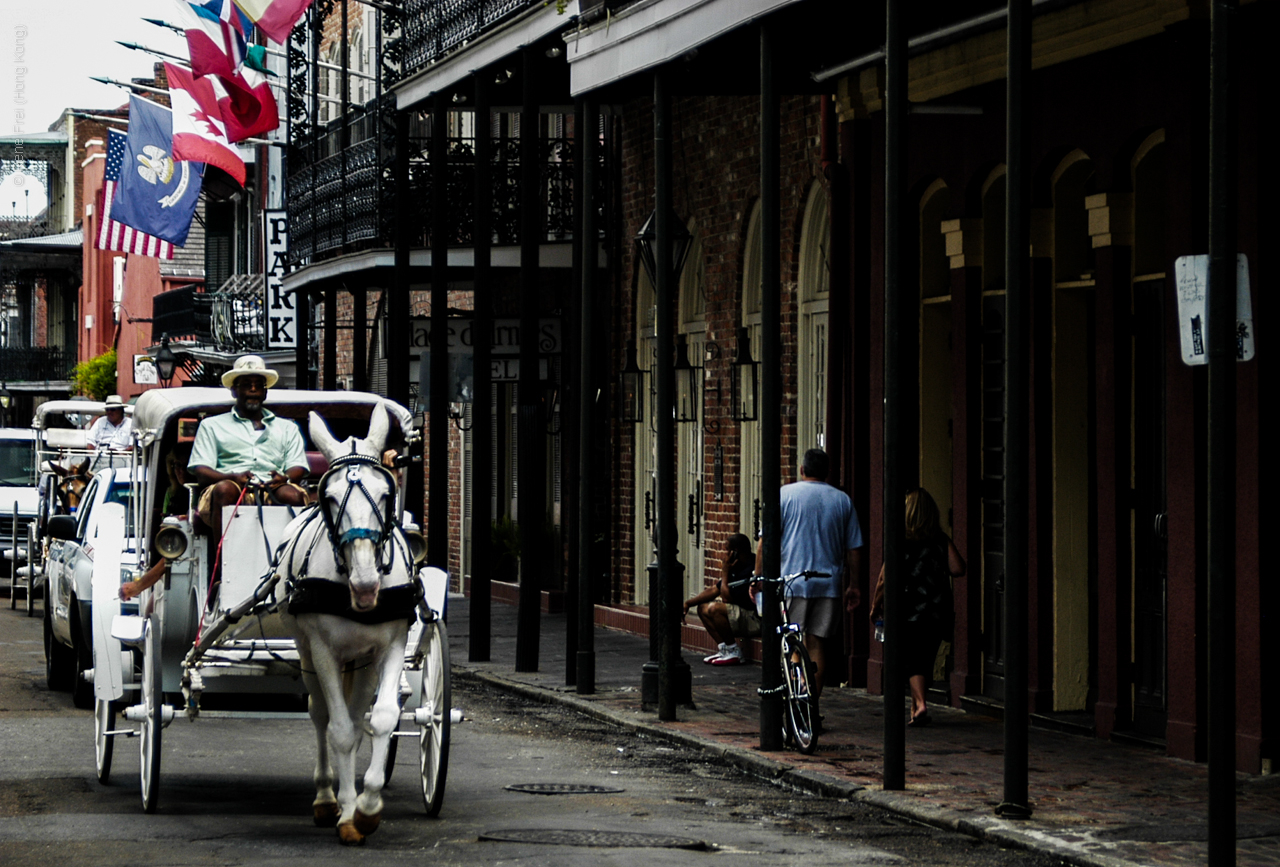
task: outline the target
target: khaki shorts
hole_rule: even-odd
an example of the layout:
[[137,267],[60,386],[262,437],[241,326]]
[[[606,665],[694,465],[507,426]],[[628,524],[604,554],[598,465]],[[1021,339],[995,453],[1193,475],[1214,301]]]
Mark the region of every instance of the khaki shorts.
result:
[[842,599],[830,597],[815,598],[791,597],[786,600],[790,622],[800,625],[807,635],[822,638],[837,634]]
[[761,633],[761,620],[755,609],[729,603],[726,607],[726,613],[732,634],[736,637],[758,637]]
[[[211,484],[201,492],[198,502],[197,512],[206,525],[212,527],[211,513],[212,509],[212,492],[215,486]],[[256,505],[256,490],[249,490],[245,495],[241,505]],[[300,485],[291,482],[287,482],[282,485],[294,488],[306,496],[306,490]],[[270,496],[264,505],[274,505],[280,502],[275,498],[274,491],[269,491]]]

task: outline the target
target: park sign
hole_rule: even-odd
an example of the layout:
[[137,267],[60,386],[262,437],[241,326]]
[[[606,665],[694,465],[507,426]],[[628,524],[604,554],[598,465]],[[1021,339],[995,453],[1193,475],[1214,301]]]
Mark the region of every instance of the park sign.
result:
[[297,310],[295,304],[295,292],[283,289],[283,279],[289,272],[288,257],[288,216],[286,210],[263,210],[263,226],[265,293],[267,344],[268,350],[296,349],[298,331]]
[[[1192,366],[1208,364],[1207,343],[1207,324],[1208,254],[1181,256],[1175,260],[1175,277],[1182,358],[1185,364]],[[1238,254],[1236,281],[1236,357],[1239,362],[1251,360],[1255,353],[1255,339],[1253,326],[1248,262],[1246,254]]]

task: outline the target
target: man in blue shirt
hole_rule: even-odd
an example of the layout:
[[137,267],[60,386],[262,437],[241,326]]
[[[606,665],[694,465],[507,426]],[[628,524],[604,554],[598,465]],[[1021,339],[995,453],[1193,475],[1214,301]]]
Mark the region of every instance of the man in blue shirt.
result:
[[[827,638],[838,634],[841,609],[854,612],[860,601],[859,578],[863,541],[856,511],[848,495],[828,484],[829,460],[824,450],[815,448],[805,452],[799,481],[783,486],[780,495],[782,532],[781,551],[781,574],[786,575],[808,570],[829,573],[829,578],[796,579],[786,589],[789,617],[805,630],[805,644],[815,669],[812,691],[815,698],[821,695],[825,670],[825,647]],[[756,574],[763,574],[762,539],[757,553]]]
[[222,376],[222,382],[231,389],[237,401],[230,413],[206,417],[198,428],[188,467],[205,488],[200,498],[198,510],[204,522],[218,533],[222,530],[221,507],[240,501],[242,489],[251,484],[266,489],[272,503],[301,506],[307,503],[306,491],[299,484],[309,471],[303,438],[296,423],[288,419],[281,419],[264,407],[268,389],[278,381],[278,375],[256,354],[238,358],[233,368]]

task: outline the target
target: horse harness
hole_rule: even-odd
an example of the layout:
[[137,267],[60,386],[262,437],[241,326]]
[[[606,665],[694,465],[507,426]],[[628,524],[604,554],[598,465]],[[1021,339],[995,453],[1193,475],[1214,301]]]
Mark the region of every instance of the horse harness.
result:
[[[395,479],[376,457],[357,453],[353,442],[351,453],[334,459],[319,483],[319,501],[306,520],[309,525],[318,514],[323,521],[339,574],[346,574],[348,570],[344,546],[357,539],[370,539],[373,543],[379,572],[384,576],[390,573],[399,554],[407,575],[414,576],[412,558],[407,541],[394,514],[394,498],[390,496],[382,509],[362,479],[362,472],[371,469],[383,475],[391,492],[395,490]],[[292,569],[292,552],[279,551],[289,570],[285,575],[287,604],[290,614],[315,613],[333,614],[366,625],[412,618],[424,598],[420,581],[410,580],[407,584],[381,589],[377,606],[370,612],[357,612],[351,608],[349,592],[345,586],[327,579],[309,577],[310,557],[321,537],[316,532],[305,554],[298,575]],[[378,519],[378,528],[356,527],[342,532],[338,530],[353,493],[358,491],[371,506]],[[348,487],[336,510],[323,493],[328,485],[339,473],[345,473]],[[305,525],[291,540],[295,548],[305,529]]]

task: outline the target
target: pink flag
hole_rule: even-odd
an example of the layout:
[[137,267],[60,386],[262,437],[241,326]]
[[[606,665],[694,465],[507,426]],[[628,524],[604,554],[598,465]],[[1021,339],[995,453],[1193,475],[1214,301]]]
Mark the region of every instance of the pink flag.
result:
[[286,44],[290,33],[296,23],[306,11],[313,0],[236,0],[236,5],[269,37],[277,43],[282,45]]
[[243,186],[246,175],[244,162],[229,141],[212,81],[207,78],[193,78],[190,72],[165,62],[172,106],[173,140],[173,158],[177,160],[199,162],[220,168]]
[[267,79],[259,73],[246,68],[243,73],[232,76],[218,76],[218,103],[229,141],[234,143],[269,132],[279,127],[279,110]]

